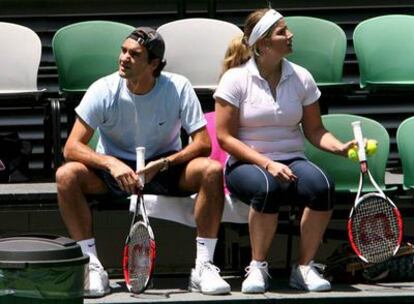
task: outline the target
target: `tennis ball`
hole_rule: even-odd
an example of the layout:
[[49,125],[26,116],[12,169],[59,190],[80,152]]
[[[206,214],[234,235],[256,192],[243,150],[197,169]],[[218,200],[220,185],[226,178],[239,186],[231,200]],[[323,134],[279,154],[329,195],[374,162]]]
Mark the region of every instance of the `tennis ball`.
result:
[[359,160],[357,151],[356,147],[353,147],[349,149],[347,153],[348,154],[348,158],[352,160],[353,161],[357,161]]
[[375,154],[377,150],[377,141],[375,140],[367,140],[367,141],[365,149],[367,156],[371,156]]

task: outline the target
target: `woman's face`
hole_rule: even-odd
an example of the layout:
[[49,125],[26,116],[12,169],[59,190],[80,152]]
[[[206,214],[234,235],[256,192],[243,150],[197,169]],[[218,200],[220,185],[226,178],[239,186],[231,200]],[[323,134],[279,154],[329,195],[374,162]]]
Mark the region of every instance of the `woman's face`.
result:
[[276,23],[276,26],[274,26],[270,36],[263,38],[264,49],[264,53],[270,56],[284,57],[292,52],[292,41],[293,35],[288,29],[284,17]]

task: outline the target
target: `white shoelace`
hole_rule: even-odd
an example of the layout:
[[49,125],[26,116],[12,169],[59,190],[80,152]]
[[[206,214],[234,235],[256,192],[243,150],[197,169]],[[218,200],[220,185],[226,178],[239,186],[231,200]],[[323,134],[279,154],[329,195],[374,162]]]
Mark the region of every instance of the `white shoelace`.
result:
[[253,271],[256,269],[258,269],[262,272],[266,274],[269,278],[271,278],[270,274],[268,272],[268,264],[267,262],[263,262],[259,265],[253,265],[255,266],[250,265],[245,268],[246,273],[245,276],[246,277]]
[[321,263],[316,263],[312,260],[309,264],[309,266],[310,266],[316,270],[319,274],[325,270],[326,267],[327,266]]
[[315,263],[312,260],[307,266],[305,269],[301,268],[306,271],[304,271],[303,275],[305,282],[315,279],[320,279],[324,280],[323,276],[322,276],[318,270],[323,270],[323,265]]
[[89,267],[89,270],[94,270],[98,271],[103,270],[103,267],[99,265],[94,263],[90,263],[88,267]]
[[202,272],[207,271],[207,273],[218,276],[220,272],[220,269],[216,266],[214,265],[210,262],[204,262],[199,265],[200,269],[200,273],[204,273]]

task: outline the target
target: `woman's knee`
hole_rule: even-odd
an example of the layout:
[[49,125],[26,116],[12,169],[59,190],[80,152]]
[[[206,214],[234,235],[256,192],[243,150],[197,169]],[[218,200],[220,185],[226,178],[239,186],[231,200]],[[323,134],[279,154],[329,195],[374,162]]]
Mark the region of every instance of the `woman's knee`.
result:
[[319,211],[328,211],[333,209],[334,203],[335,189],[335,185],[332,179],[327,176],[325,182],[316,184],[313,188],[312,198],[310,201],[310,205],[311,209]]
[[277,213],[279,208],[279,203],[281,195],[281,186],[279,182],[269,174],[256,166],[248,164],[243,164],[226,171],[226,182],[229,190],[243,201],[251,205],[254,210],[263,213]]
[[257,183],[254,188],[250,188],[249,195],[248,199],[252,208],[256,211],[262,213],[271,214],[275,214],[279,212],[281,196],[281,191],[279,187],[274,183],[268,183],[262,182],[264,183]]

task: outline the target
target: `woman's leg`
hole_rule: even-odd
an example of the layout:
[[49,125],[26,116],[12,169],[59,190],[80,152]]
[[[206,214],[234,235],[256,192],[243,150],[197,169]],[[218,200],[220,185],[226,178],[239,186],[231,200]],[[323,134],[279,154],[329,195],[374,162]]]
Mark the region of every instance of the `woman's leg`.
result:
[[298,264],[303,265],[308,265],[309,263],[314,257],[320,245],[323,235],[330,220],[332,212],[331,210],[327,211],[319,211],[313,210],[308,207],[307,206],[304,210],[301,220],[301,236],[299,246],[299,257]]
[[278,214],[274,214],[262,213],[250,208],[249,217],[249,234],[251,245],[252,256],[252,260],[261,261],[266,261],[270,247],[272,243],[276,230],[277,226]]
[[323,235],[331,217],[333,204],[332,200],[334,193],[334,185],[323,171],[313,164],[305,160],[295,161],[290,164],[291,169],[298,178],[296,186],[296,193],[298,202],[306,206],[303,213],[301,221],[301,235],[299,247],[299,257],[298,264],[293,267],[290,278],[290,287],[312,291],[322,291],[331,289],[330,283],[321,276],[314,266],[312,261],[319,247]]
[[236,196],[242,201],[250,205],[249,220],[249,233],[252,251],[252,260],[265,261],[267,257],[274,235],[276,231],[278,215],[281,187],[279,182],[265,170],[255,165],[249,164],[237,163],[226,169],[226,183],[231,193]]
[[273,238],[276,231],[281,190],[284,187],[278,181],[265,170],[257,166],[249,164],[235,164],[226,170],[226,180],[229,190],[240,199],[244,202],[250,205],[249,220],[249,233],[251,244],[252,256],[252,260],[250,264],[246,269],[246,278],[242,284],[242,293],[262,293],[266,291],[268,287],[268,265],[266,261]]
[[298,160],[291,163],[290,167],[294,173],[298,177],[296,190],[299,203],[306,205],[301,220],[301,235],[299,247],[299,265],[307,265],[314,257],[318,249],[324,233],[331,217],[333,204],[334,184],[322,170],[312,163],[306,160]]

